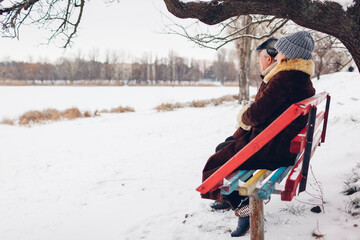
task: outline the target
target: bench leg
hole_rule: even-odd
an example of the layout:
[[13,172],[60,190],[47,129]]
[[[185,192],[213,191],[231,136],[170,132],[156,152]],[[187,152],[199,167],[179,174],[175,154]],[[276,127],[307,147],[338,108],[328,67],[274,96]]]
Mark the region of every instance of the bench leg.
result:
[[255,193],[253,193],[250,197],[250,226],[251,240],[264,240],[264,218],[263,205],[263,201],[256,198],[256,190]]

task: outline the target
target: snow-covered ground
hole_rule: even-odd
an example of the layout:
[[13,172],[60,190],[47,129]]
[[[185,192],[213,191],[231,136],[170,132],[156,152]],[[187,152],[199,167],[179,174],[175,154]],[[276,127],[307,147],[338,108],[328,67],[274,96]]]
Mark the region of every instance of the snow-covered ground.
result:
[[[1,105],[1,117],[13,117],[28,110],[39,110],[49,107],[60,109],[75,106],[85,110],[128,105],[135,108],[136,113],[104,114],[99,117],[57,122],[29,127],[0,125],[0,240],[7,240],[136,240],[140,239],[173,240],[231,239],[229,232],[235,228],[237,220],[232,212],[212,212],[209,207],[210,201],[201,199],[195,189],[201,183],[201,170],[208,157],[212,154],[216,145],[233,133],[239,105],[235,102],[203,108],[187,108],[169,112],[157,112],[152,108],[163,102],[184,102],[197,99],[203,99],[237,93],[237,88],[154,88],[56,87],[0,87]],[[329,123],[326,141],[317,151],[312,160],[312,169],[317,180],[322,186],[325,212],[318,214],[310,212],[311,204],[320,204],[319,200],[304,192],[290,203],[280,201],[275,195],[265,207],[265,218],[266,240],[292,239],[296,240],[315,239],[312,233],[325,234],[323,239],[360,240],[360,218],[347,213],[349,197],[341,194],[347,174],[359,163],[360,150],[358,146],[360,139],[360,77],[358,73],[338,73],[322,77],[319,81],[313,80],[317,91],[328,91],[332,97]],[[310,175],[308,191],[319,196],[314,178]],[[249,233],[241,239],[250,239]]]
[[96,87],[92,86],[88,87],[48,86],[27,86],[23,87],[5,86],[0,86],[0,119],[17,117],[29,110],[43,110],[49,108],[55,108],[59,110],[64,110],[68,108],[76,107],[83,111],[91,111],[114,108],[120,106],[129,106],[135,109],[136,112],[151,110],[155,107],[163,103],[187,102],[187,101],[207,99],[219,97],[228,94],[238,94],[238,87],[142,87]]

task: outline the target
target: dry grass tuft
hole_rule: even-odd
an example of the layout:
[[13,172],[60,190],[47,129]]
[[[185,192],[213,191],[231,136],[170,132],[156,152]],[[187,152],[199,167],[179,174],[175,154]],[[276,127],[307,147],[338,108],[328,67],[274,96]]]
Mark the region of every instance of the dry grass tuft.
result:
[[22,125],[28,125],[32,123],[38,123],[46,121],[55,121],[59,119],[60,119],[60,115],[58,111],[55,109],[49,109],[42,111],[29,111],[25,113],[19,117],[19,124]]
[[177,102],[176,104],[175,102],[175,108],[184,108],[185,106],[185,104]]
[[[85,111],[83,115],[83,116],[87,118],[92,117],[92,116],[91,112],[87,111]],[[96,111],[94,114],[95,117],[96,113]]]
[[215,99],[211,99],[211,102],[216,106],[220,105],[224,102],[222,100],[218,98],[213,98]]
[[162,111],[173,111],[175,109],[175,105],[174,104],[166,103],[167,104],[162,104],[154,108],[159,112]]
[[44,114],[46,119],[48,120],[55,121],[60,119],[60,114],[58,110],[54,109],[46,109],[48,110],[44,110],[43,113]]
[[225,102],[234,101],[238,99],[238,95],[227,95],[218,98],[214,98],[209,100],[195,100],[191,102],[183,103],[178,103],[172,104],[168,103],[164,103],[154,108],[159,112],[162,111],[172,111],[178,108],[190,107],[201,108],[205,107],[210,104],[214,104],[216,106],[223,104]]
[[211,102],[208,100],[195,100],[197,101],[193,101],[190,103],[190,107],[201,108],[202,108],[209,104]]
[[111,110],[105,109],[104,109],[99,112],[96,109],[95,114],[95,115],[101,113],[118,113],[131,112],[135,112],[134,108],[128,107],[129,106],[124,107],[120,106],[116,108],[112,108]]
[[15,124],[14,120],[13,120],[7,118],[3,119],[0,123],[0,124],[9,125],[14,125]]
[[236,95],[225,95],[227,96],[223,96],[218,98],[214,98],[210,100],[215,106],[217,106],[223,104],[225,102],[234,101],[238,99],[238,96]]
[[172,111],[178,108],[182,108],[186,105],[181,103],[176,102],[178,103],[172,104],[168,103],[159,105],[160,106],[155,107],[155,108],[158,112],[163,111]]
[[82,117],[82,115],[78,108],[71,108],[69,109],[64,110],[66,111],[61,112],[61,117],[64,118],[69,119],[73,119]]
[[109,111],[112,113],[119,113],[130,112],[134,112],[136,111],[132,108],[127,106],[125,107],[120,106],[116,108],[113,108]]
[[[100,116],[100,113],[97,109],[93,114],[89,111],[86,111],[82,114],[78,108],[69,108],[64,111],[60,112],[55,109],[47,109],[43,111],[29,111],[25,113],[19,117],[19,125],[25,125],[30,126],[31,124],[42,123],[49,121],[56,121],[62,119],[74,119],[83,117],[90,118],[88,117]],[[109,112],[113,113],[134,112],[135,110],[130,107],[117,107],[119,108],[114,108],[110,110],[102,110],[101,113],[109,113]],[[5,119],[0,122],[0,124],[16,125],[16,120]]]
[[42,120],[42,115],[40,111],[28,111],[19,117],[19,124],[22,125],[28,125],[33,122],[36,123]]
[[101,113],[109,113],[111,112],[107,109],[103,109],[99,111],[99,115]]

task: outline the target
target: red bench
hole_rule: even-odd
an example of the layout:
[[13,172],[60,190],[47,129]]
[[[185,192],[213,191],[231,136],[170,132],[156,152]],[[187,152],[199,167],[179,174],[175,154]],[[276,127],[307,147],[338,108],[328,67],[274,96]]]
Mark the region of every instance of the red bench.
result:
[[[293,104],[271,124],[220,168],[201,184],[196,190],[203,193],[221,188],[221,193],[225,195],[229,194],[235,190],[238,190],[240,195],[250,196],[250,221],[251,239],[255,240],[260,240],[264,239],[263,215],[263,200],[269,198],[271,194],[281,194],[281,201],[291,201],[296,194],[298,188],[298,193],[305,191],[306,187],[309,163],[317,147],[325,141],[327,122],[330,104],[330,97],[328,93],[323,92],[297,103]],[[281,167],[273,172],[265,169],[256,171],[250,170],[233,171],[238,167],[298,117],[309,113],[307,125],[296,136],[291,143],[290,151],[297,154],[296,162],[294,166],[286,167]],[[317,113],[317,109],[325,99],[326,103],[322,108],[323,110]],[[284,186],[278,185],[286,178]],[[254,176],[245,182],[244,181],[252,175]]]

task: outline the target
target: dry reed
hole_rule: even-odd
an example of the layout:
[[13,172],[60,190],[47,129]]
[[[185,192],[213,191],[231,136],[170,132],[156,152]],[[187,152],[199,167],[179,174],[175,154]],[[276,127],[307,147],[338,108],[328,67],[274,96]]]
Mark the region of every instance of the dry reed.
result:
[[178,102],[174,104],[168,103],[162,104],[154,108],[159,112],[162,111],[172,111],[178,108],[182,108],[186,105],[185,104],[179,103]]
[[136,111],[132,108],[127,106],[125,107],[120,106],[116,108],[113,108],[109,111],[112,113],[119,113],[130,112],[134,112]]
[[190,103],[190,107],[201,108],[205,107],[206,106],[210,103],[210,100],[195,100],[197,101],[193,101]]
[[[93,114],[90,111],[86,111],[82,114],[78,108],[70,108],[65,110],[61,112],[55,109],[47,109],[43,111],[29,111],[21,115],[18,120],[18,125],[26,126],[30,126],[33,124],[37,124],[64,119],[74,119],[84,117],[88,118],[91,117],[98,116],[102,113],[118,113],[131,112],[135,112],[134,108],[128,107],[123,107],[119,106],[121,107],[113,108],[110,110],[102,110],[100,113],[97,109]],[[0,124],[15,125],[17,120],[3,119]]]
[[96,109],[95,114],[95,115],[101,113],[118,113],[131,112],[135,112],[134,108],[128,107],[129,106],[124,107],[120,106],[119,107],[113,108],[109,110],[108,109],[104,109],[99,112]]
[[221,97],[208,100],[195,100],[191,102],[182,103],[178,103],[178,102],[174,104],[168,103],[164,103],[154,108],[159,112],[162,111],[172,111],[178,108],[191,107],[200,108],[205,107],[210,104],[212,104],[216,106],[223,104],[225,102],[234,101],[238,99],[238,95],[226,95]]
[[0,124],[9,125],[14,125],[15,124],[14,120],[13,120],[7,118],[3,119],[0,123]]
[[154,108],[159,112],[162,111],[173,111],[175,109],[175,105],[174,104],[166,103],[164,105],[164,103]]
[[64,110],[66,111],[61,112],[61,117],[63,118],[70,119],[74,119],[82,117],[82,115],[78,108],[71,108],[69,109]]
[[29,111],[25,113],[19,117],[19,124],[22,125],[28,125],[34,123],[38,123],[48,121],[55,121],[59,119],[61,117],[60,116],[59,112],[55,109],[47,109],[43,111]]
[[[83,115],[83,116],[87,118],[92,117],[92,116],[91,112],[87,111],[85,111]],[[94,114],[95,116],[95,113]]]

